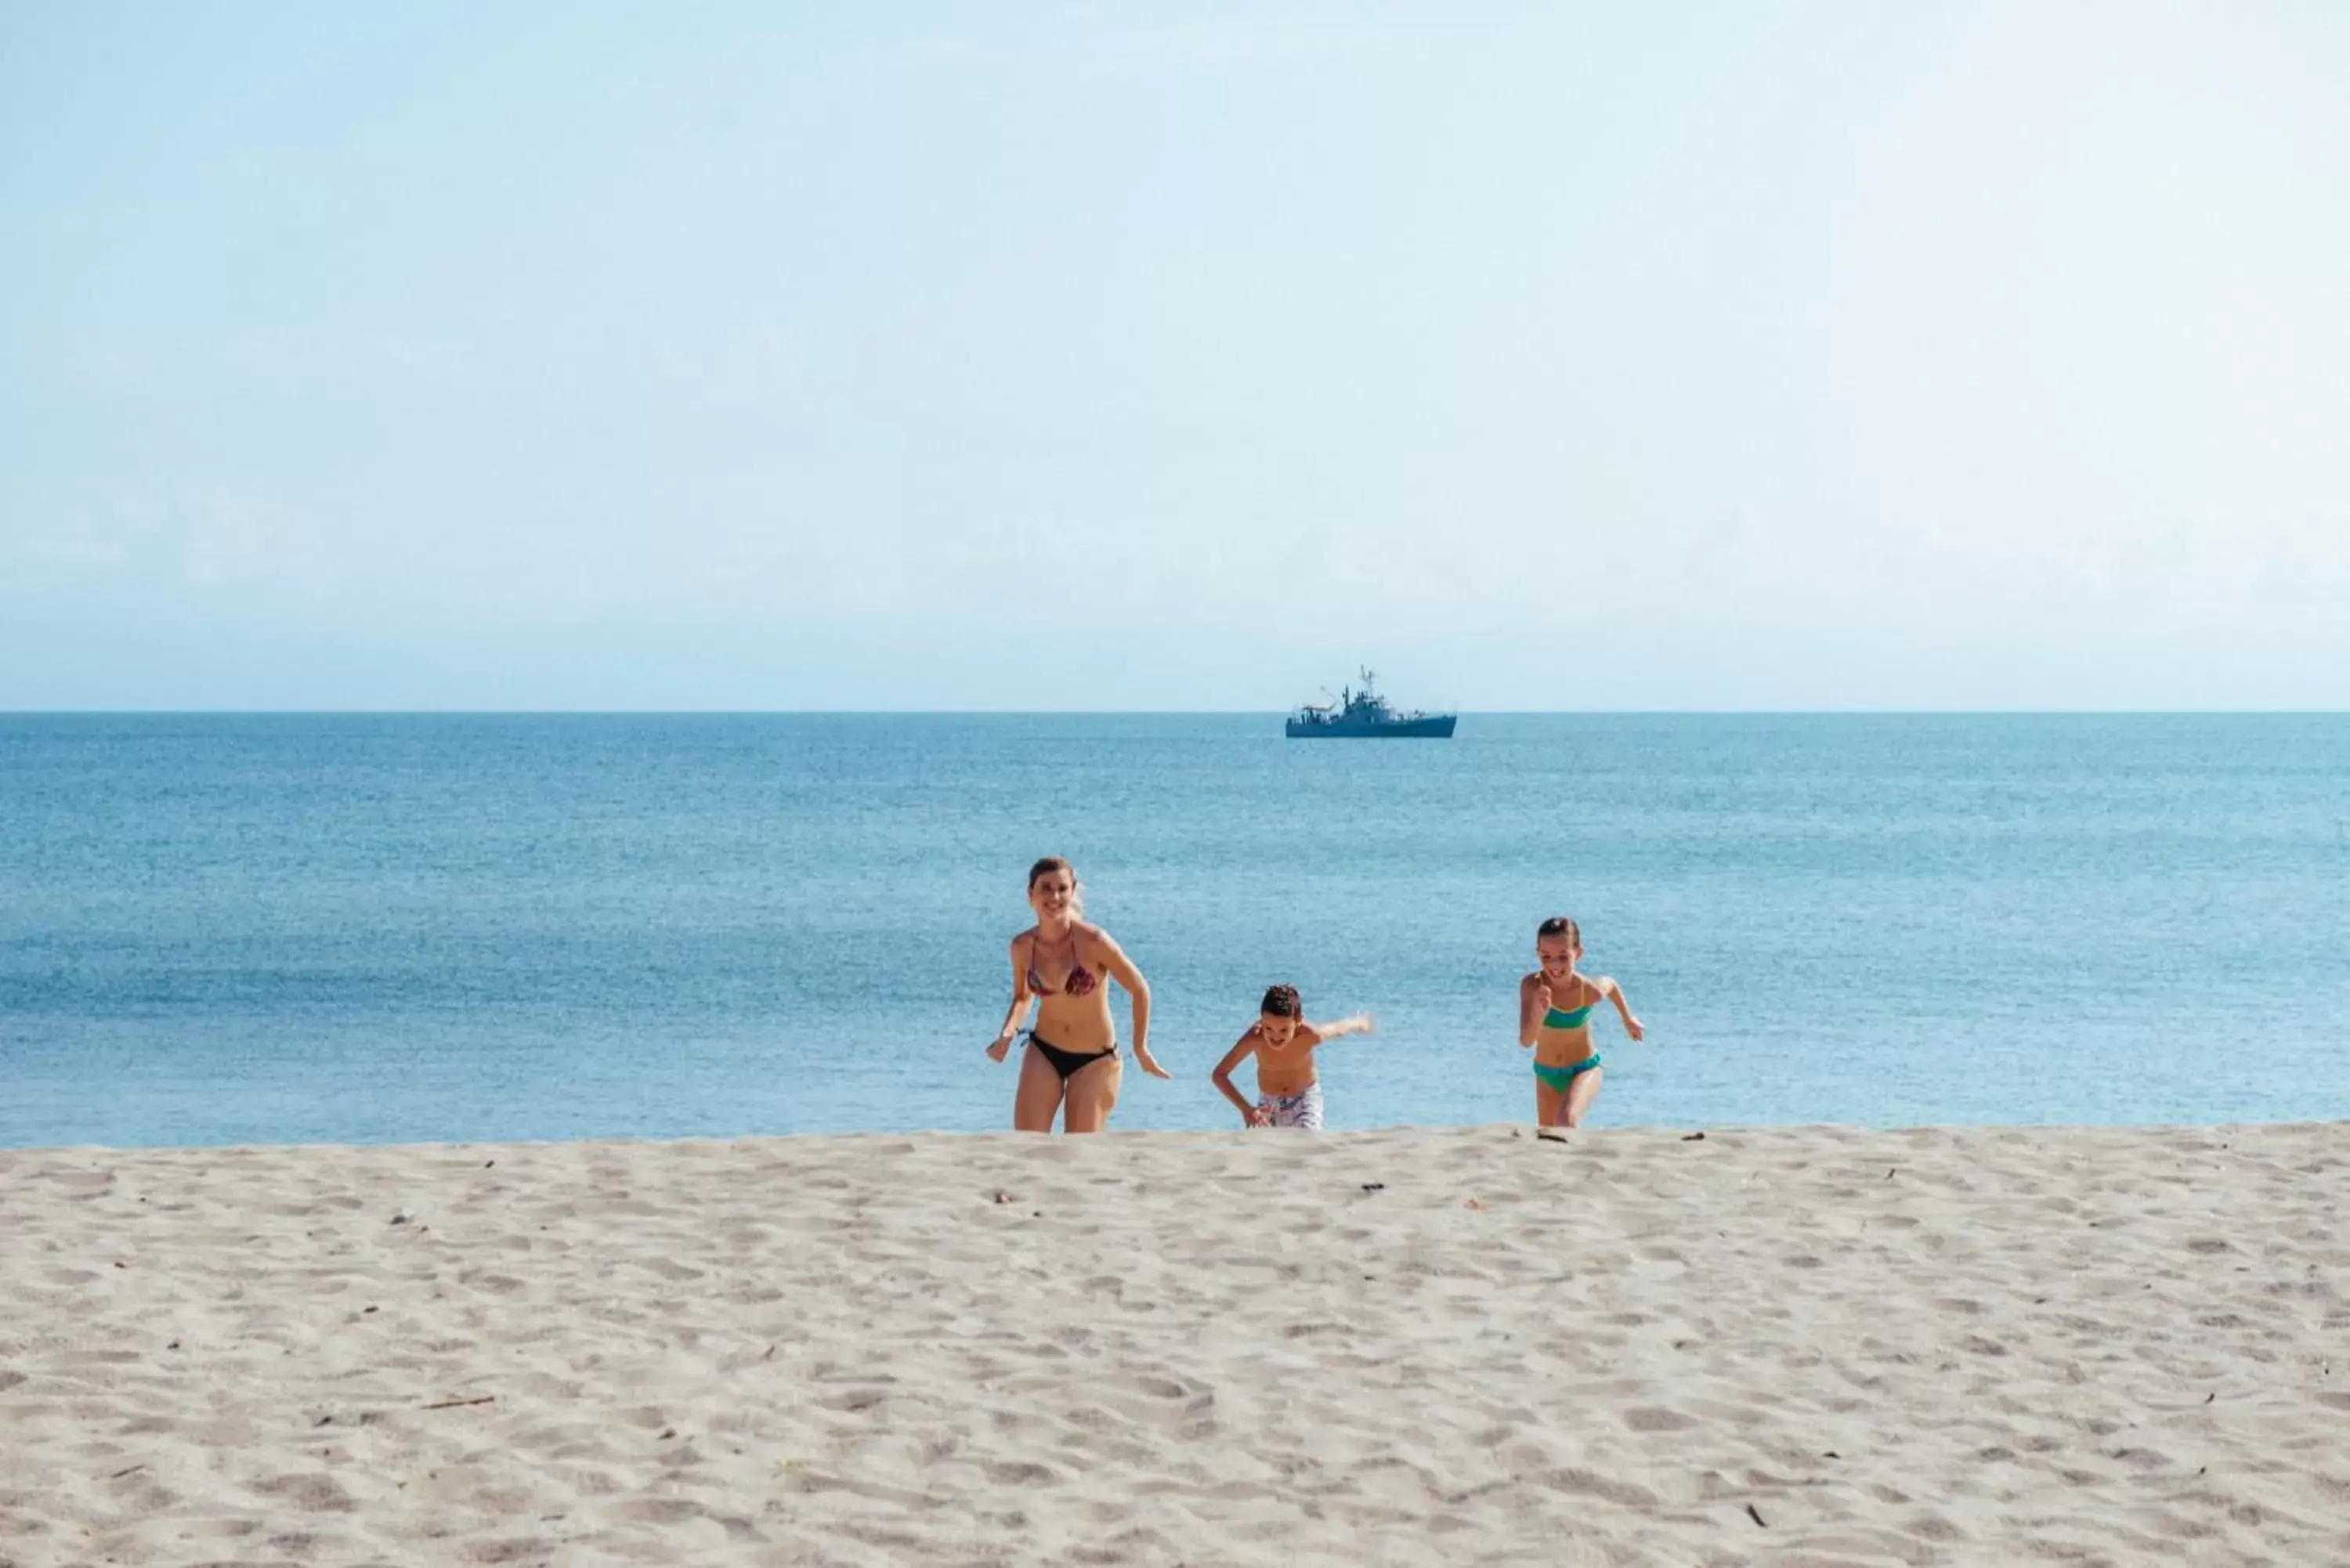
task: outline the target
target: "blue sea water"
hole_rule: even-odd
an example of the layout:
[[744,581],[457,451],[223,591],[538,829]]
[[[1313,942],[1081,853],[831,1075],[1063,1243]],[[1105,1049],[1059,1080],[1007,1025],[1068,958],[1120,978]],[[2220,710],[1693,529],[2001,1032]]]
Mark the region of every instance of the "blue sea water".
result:
[[1648,1027],[1645,1045],[1599,1025],[1609,1064],[1596,1124],[2185,1122],[2350,1116],[2350,719],[2339,717],[1468,716],[1453,742],[1287,742],[1270,716],[0,716],[0,1146],[698,1136],[1006,1126],[1014,1073],[983,1057],[1008,995],[1007,940],[1026,922],[1024,869],[1045,852],[1076,861],[1089,904],[1152,981],[1155,1045],[1175,1082],[1128,1075],[1117,1127],[1236,1126],[1205,1076],[1273,981],[1298,983],[1314,1015],[1368,1008],[1380,1032],[1328,1047],[1323,1066],[1334,1127],[1523,1119],[1533,1101],[1513,996],[1539,918],[1570,912]]

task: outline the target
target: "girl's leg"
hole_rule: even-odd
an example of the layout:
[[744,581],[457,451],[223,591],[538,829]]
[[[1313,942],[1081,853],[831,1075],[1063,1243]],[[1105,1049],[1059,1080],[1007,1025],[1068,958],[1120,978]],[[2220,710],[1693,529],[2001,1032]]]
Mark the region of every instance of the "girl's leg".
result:
[[1534,1080],[1538,1128],[1563,1125],[1563,1112],[1567,1096],[1537,1075]]
[[1564,1096],[1560,1124],[1571,1129],[1579,1127],[1598,1093],[1604,1068],[1592,1067],[1577,1075]]
[[1064,1131],[1070,1134],[1100,1132],[1115,1105],[1122,1079],[1123,1059],[1114,1056],[1082,1068],[1068,1080],[1063,1122]]
[[1064,1098],[1064,1086],[1058,1075],[1033,1044],[1024,1048],[1014,1107],[1014,1130],[1027,1132],[1050,1133]]

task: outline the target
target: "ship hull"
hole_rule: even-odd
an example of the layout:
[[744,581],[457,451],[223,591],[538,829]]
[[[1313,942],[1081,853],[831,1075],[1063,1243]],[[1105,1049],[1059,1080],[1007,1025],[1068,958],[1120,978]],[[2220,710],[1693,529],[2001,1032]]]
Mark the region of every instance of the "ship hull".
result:
[[1285,734],[1291,739],[1349,738],[1451,738],[1458,716],[1449,714],[1374,724],[1338,719],[1326,723],[1307,723],[1293,718],[1285,722]]

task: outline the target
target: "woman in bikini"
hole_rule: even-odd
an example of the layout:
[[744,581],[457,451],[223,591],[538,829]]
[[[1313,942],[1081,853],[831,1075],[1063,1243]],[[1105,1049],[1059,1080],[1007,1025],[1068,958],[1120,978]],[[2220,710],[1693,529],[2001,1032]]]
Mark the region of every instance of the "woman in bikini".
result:
[[1037,924],[1013,939],[1010,952],[1014,991],[1001,1030],[986,1054],[999,1063],[1005,1059],[1033,998],[1037,1005],[1036,1023],[1029,1033],[1015,1100],[1014,1129],[1049,1133],[1057,1112],[1066,1134],[1099,1132],[1116,1102],[1122,1076],[1106,981],[1114,978],[1130,995],[1135,1059],[1145,1072],[1162,1079],[1170,1076],[1147,1048],[1150,995],[1147,981],[1107,933],[1083,921],[1080,887],[1068,862],[1056,857],[1037,860],[1029,871],[1028,896]]
[[1600,1090],[1603,1059],[1593,1044],[1589,1016],[1601,1001],[1612,1002],[1631,1041],[1643,1038],[1643,1027],[1631,1012],[1620,988],[1612,979],[1583,977],[1576,968],[1582,954],[1579,929],[1574,919],[1559,917],[1545,920],[1538,927],[1536,949],[1540,968],[1521,979],[1520,1046],[1534,1046],[1538,1127],[1577,1128]]

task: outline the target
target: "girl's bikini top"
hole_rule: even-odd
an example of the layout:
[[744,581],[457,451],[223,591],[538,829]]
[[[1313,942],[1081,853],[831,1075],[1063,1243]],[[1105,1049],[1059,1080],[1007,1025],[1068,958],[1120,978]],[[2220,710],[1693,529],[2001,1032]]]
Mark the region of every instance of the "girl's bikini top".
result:
[[[1098,985],[1098,978],[1083,965],[1077,936],[1073,929],[1068,939],[1073,963],[1058,993],[1075,997],[1090,994]],[[1055,989],[1045,984],[1035,964],[1035,955],[1042,940],[1040,935],[1031,938],[1031,954],[1026,978],[1030,991],[1040,996],[1056,995]]]
[[1544,1027],[1561,1030],[1572,1030],[1585,1027],[1590,1014],[1601,998],[1596,997],[1591,1002],[1575,1010],[1562,1010],[1555,1006],[1548,1008],[1543,1020]]

